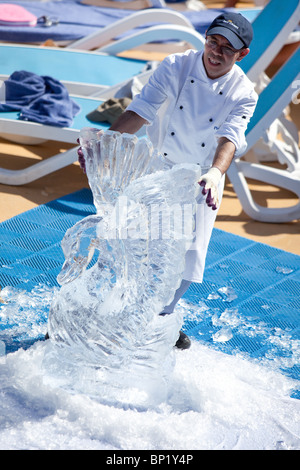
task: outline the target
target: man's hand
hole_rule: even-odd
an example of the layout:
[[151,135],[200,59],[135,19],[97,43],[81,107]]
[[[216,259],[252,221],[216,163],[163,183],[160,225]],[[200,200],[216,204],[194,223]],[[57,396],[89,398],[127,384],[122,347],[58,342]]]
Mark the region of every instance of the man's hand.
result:
[[199,181],[199,185],[203,188],[202,190],[202,194],[205,195],[207,194],[206,201],[207,205],[213,209],[211,210],[217,210],[219,203],[219,197],[218,186],[221,179],[222,175],[221,171],[216,167],[212,167],[207,173],[203,175]]
[[[85,174],[86,172],[85,160],[83,152],[81,147],[79,147],[77,151],[78,159],[79,165],[80,163],[80,168],[82,169]],[[79,139],[77,141],[79,144]]]
[[[79,165],[80,163],[80,168],[82,169],[85,174],[86,172],[86,165],[84,155],[81,147],[79,147],[77,151],[78,159]],[[95,129],[93,130],[99,131],[99,135],[100,135],[104,132],[103,131],[98,129],[99,128],[91,128],[91,130]],[[77,142],[80,146],[80,141],[78,137]]]

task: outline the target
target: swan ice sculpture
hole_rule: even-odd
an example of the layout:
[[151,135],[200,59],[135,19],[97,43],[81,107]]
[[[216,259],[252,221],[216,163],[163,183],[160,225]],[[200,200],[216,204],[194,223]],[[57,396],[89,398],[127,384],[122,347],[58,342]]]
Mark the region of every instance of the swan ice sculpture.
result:
[[[110,131],[99,135],[96,130],[85,129],[81,132],[80,143],[85,156],[87,177],[93,193],[97,214],[86,218],[79,222],[66,233],[62,245],[66,260],[58,279],[62,286],[51,306],[48,325],[51,343],[68,364],[76,362],[77,372],[80,366],[97,370],[97,384],[104,396],[103,387],[114,381],[114,389],[120,391],[128,378],[136,385],[138,376],[145,384],[145,377],[162,380],[163,369],[177,339],[182,322],[180,315],[158,315],[173,298],[175,291],[180,285],[185,262],[185,254],[192,240],[195,202],[200,174],[198,165],[170,165],[154,152],[147,139],[139,140],[135,137]],[[86,269],[96,249],[98,258],[95,264]],[[106,395],[112,397],[111,386]]]

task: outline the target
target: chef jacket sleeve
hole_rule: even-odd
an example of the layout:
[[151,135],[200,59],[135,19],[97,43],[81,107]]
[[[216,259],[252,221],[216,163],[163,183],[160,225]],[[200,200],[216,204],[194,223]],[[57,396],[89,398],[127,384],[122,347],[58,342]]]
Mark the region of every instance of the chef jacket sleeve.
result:
[[170,68],[174,67],[175,65],[172,61],[172,57],[166,57],[163,61],[151,76],[147,84],[143,88],[140,94],[136,95],[134,99],[127,109],[135,112],[151,124],[156,116],[158,110],[168,97],[168,91],[172,85],[172,73],[177,73],[174,71],[171,72]]
[[245,134],[248,124],[254,112],[258,98],[256,93],[253,91],[248,98],[243,98],[234,106],[232,110],[229,114],[227,118],[219,128],[216,133],[216,138],[226,137],[229,140],[234,143],[235,147],[236,147],[235,156],[241,156],[245,152],[247,148],[247,144]]

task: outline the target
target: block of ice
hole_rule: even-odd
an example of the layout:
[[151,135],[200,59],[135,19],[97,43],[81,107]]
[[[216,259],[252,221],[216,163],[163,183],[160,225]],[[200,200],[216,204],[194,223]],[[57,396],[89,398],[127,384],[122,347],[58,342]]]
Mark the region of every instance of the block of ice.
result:
[[[145,384],[146,378],[161,380],[164,366],[168,361],[182,323],[181,315],[160,316],[163,307],[171,301],[180,284],[185,264],[185,254],[192,240],[193,232],[193,220],[200,170],[198,165],[175,165],[171,167],[155,154],[147,140],[138,141],[135,137],[110,132],[101,136],[85,133],[81,143],[87,162],[87,173],[97,209],[97,215],[85,218],[68,231],[63,241],[63,247],[66,260],[59,277],[62,286],[51,305],[49,317],[49,332],[52,344],[67,366],[73,379],[76,375],[70,364],[97,369],[97,383],[107,387],[114,381],[114,388],[120,390],[128,378],[136,384],[139,376]],[[86,269],[96,249],[97,261],[90,269]]]
[[95,205],[98,213],[102,214],[106,212],[106,203],[108,211],[122,191],[134,180],[144,175],[152,173],[158,170],[167,169],[173,166],[171,162],[159,154],[152,146],[148,139],[139,139],[135,136],[127,134],[122,134],[112,131],[103,132],[92,128],[85,128],[81,130],[79,139],[85,158],[86,172],[93,195]]

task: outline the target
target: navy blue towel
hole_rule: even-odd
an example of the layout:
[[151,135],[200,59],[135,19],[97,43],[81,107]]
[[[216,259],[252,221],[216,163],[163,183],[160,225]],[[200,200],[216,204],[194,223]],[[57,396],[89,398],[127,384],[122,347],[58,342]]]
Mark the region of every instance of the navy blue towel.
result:
[[54,78],[47,76],[40,76],[30,72],[24,71],[15,71],[5,82],[6,102],[0,105],[0,111],[20,111],[19,119],[49,125],[60,127],[68,127],[72,125],[73,119],[80,110],[80,107],[70,98],[67,90],[64,85]]

